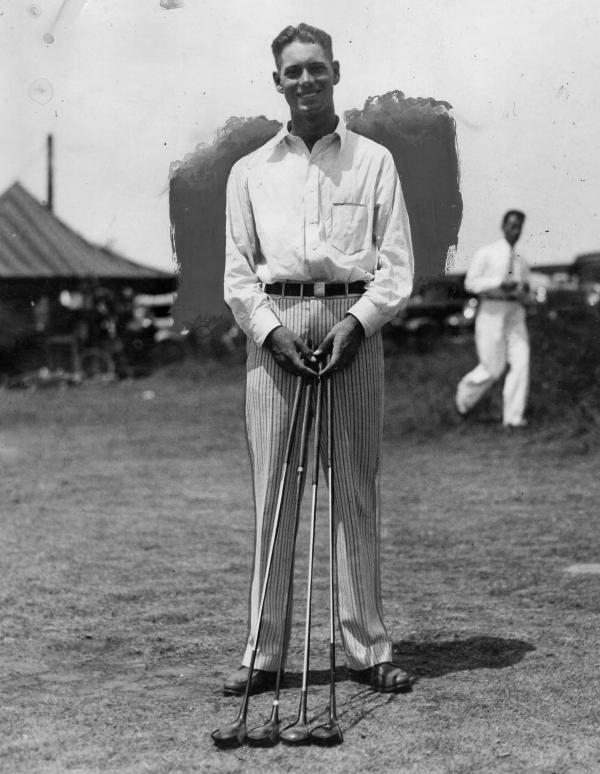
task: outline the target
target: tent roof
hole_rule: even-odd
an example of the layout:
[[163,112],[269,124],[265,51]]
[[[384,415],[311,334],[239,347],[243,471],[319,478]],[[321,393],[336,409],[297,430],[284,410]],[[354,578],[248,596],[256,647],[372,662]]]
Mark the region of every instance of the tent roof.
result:
[[89,277],[126,280],[165,279],[173,276],[172,274],[138,264],[122,257],[108,249],[92,245],[72,230],[24,189],[19,183],[14,183],[0,198],[0,279],[68,278]]

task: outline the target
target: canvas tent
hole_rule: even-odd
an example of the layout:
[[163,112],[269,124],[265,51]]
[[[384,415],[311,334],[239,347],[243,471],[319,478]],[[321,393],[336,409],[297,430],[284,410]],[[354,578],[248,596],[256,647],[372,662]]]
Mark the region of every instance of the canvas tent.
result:
[[174,274],[147,267],[121,257],[111,250],[91,244],[75,232],[38,201],[17,181],[0,198],[0,348],[10,347],[35,327],[35,311],[41,299],[56,299],[62,291],[73,291],[101,287],[113,292],[129,287],[133,293],[167,293],[175,290],[176,282]]
[[172,291],[175,287],[175,279],[173,274],[135,263],[120,256],[108,249],[91,244],[71,229],[23,188],[19,183],[14,183],[0,198],[0,295],[4,296],[11,291],[24,290],[34,296],[41,290],[70,289],[77,287],[82,280],[94,280],[107,287],[130,285],[136,292],[159,293]]

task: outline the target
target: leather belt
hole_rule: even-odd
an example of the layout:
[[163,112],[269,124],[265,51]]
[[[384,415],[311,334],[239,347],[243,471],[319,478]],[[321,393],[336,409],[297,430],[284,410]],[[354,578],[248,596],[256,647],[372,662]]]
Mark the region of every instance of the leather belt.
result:
[[365,292],[365,283],[360,281],[349,283],[329,283],[321,282],[309,283],[287,282],[279,282],[263,285],[263,290],[268,294],[273,295],[298,297],[302,298],[307,297],[312,297],[310,298],[355,295],[359,295]]

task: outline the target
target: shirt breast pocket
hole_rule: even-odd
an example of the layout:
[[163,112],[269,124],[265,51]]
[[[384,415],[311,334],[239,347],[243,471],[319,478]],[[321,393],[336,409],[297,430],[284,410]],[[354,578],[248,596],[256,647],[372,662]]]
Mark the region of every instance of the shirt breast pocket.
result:
[[371,236],[369,232],[369,211],[367,205],[361,203],[347,202],[333,202],[331,206],[331,234],[330,239],[332,246],[342,253],[348,255],[369,249],[371,241]]

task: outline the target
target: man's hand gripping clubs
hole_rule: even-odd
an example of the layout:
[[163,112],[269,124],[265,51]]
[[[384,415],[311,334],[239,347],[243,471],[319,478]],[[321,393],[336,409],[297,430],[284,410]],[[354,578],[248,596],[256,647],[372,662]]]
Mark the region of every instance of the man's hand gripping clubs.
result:
[[346,315],[341,321],[334,325],[314,352],[301,338],[283,325],[272,330],[263,343],[271,352],[277,363],[285,370],[296,375],[302,375],[314,378],[317,374],[315,368],[318,361],[324,361],[330,355],[329,363],[319,372],[321,377],[344,368],[353,360],[364,338],[364,330],[358,320],[351,315]]

